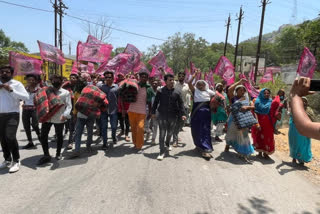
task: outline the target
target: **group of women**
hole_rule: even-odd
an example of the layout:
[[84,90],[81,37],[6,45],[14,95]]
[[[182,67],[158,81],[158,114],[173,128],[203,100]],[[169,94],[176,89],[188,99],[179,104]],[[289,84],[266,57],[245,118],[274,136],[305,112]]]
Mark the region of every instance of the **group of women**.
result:
[[[250,97],[246,88],[243,84],[246,80],[242,79],[223,90],[223,85],[219,82],[215,88],[215,92],[209,89],[208,83],[203,80],[199,80],[193,85],[195,74],[189,82],[189,87],[193,95],[193,106],[191,116],[191,128],[193,140],[196,147],[201,153],[202,157],[208,160],[212,158],[211,152],[213,151],[211,136],[211,121],[215,126],[215,141],[221,142],[220,136],[226,131],[225,139],[226,143],[225,152],[228,152],[231,146],[239,155],[244,161],[250,163],[251,161],[249,157],[258,151],[257,157],[261,158],[270,159],[270,155],[275,152],[275,141],[274,134],[277,133],[276,127],[277,123],[282,120],[287,108],[287,104],[284,90],[280,90],[276,96],[272,99],[271,90],[266,88],[261,89],[258,98],[252,98]],[[301,164],[311,161],[312,157],[310,139],[304,136],[300,135],[295,126],[292,117],[290,117],[289,138],[290,155],[293,159],[293,163],[297,161]],[[245,128],[239,128],[242,119],[234,114],[233,110],[236,106],[240,106],[239,113],[250,117],[244,119],[245,123]],[[307,109],[307,99],[304,97],[305,105]]]

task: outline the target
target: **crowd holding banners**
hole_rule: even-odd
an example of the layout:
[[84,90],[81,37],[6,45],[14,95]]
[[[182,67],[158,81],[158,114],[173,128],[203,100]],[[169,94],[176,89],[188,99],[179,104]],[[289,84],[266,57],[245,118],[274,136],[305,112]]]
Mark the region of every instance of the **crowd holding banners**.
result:
[[[41,143],[44,155],[37,163],[41,165],[50,162],[51,158],[49,152],[48,137],[51,126],[55,126],[55,132],[57,145],[56,156],[57,161],[62,159],[61,151],[63,144],[63,130],[66,123],[69,130],[69,136],[67,149],[72,149],[75,141],[74,151],[68,154],[68,158],[75,158],[80,156],[81,139],[86,125],[88,136],[86,142],[87,151],[92,152],[91,144],[93,135],[94,123],[97,123],[98,135],[102,137],[102,149],[112,152],[120,137],[125,134],[125,140],[130,142],[129,127],[131,127],[132,136],[131,140],[137,153],[142,153],[146,134],[152,132],[152,144],[156,144],[157,129],[159,129],[159,143],[160,151],[157,160],[163,160],[167,153],[179,144],[179,133],[185,124],[186,120],[190,117],[191,133],[194,145],[204,159],[209,160],[213,157],[211,153],[213,149],[212,141],[221,142],[221,137],[226,130],[226,153],[231,146],[246,162],[251,162],[250,157],[256,150],[259,157],[270,158],[275,149],[274,135],[276,122],[281,119],[283,106],[284,90],[273,99],[270,90],[265,88],[259,91],[253,86],[251,80],[242,75],[240,81],[235,83],[234,67],[226,57],[221,57],[215,69],[203,74],[190,61],[190,72],[178,72],[178,79],[175,83],[173,72],[168,66],[164,55],[161,51],[153,58],[148,63],[154,67],[151,75],[141,58],[142,54],[135,46],[128,44],[124,52],[119,54],[110,60],[111,45],[107,45],[89,35],[86,43],[79,43],[78,50],[78,61],[74,63],[74,67],[69,79],[64,82],[60,75],[51,75],[49,84],[39,88],[39,65],[41,61],[20,56],[16,54],[11,55],[12,66],[8,66],[0,68],[0,111],[1,145],[3,149],[5,161],[1,164],[0,168],[10,167],[9,172],[17,172],[20,167],[20,159],[16,133],[19,121],[19,100],[24,100],[22,119],[28,142],[24,149],[35,147],[31,137],[30,121]],[[299,125],[295,126],[297,116],[294,111],[290,124],[290,157],[301,162],[307,162],[311,160],[310,139],[299,134]],[[63,53],[44,43],[38,42],[44,60],[48,60],[59,64],[63,63]],[[25,89],[18,81],[12,80],[13,70],[21,71],[20,59],[31,63],[32,72],[25,72],[28,84]],[[302,67],[303,73],[309,74],[314,66],[304,62],[314,62],[309,60],[302,61]],[[220,76],[225,81],[214,85],[214,73]],[[108,141],[107,129],[110,120],[112,142]],[[211,138],[211,123],[215,128],[215,136]],[[250,127],[252,131],[253,144],[249,137]],[[119,120],[121,132],[116,136]],[[294,140],[300,139],[304,142],[302,146]],[[40,133],[37,120],[42,124]],[[294,97],[294,101],[299,103],[299,98]],[[295,97],[298,91],[290,94]],[[95,71],[94,66],[100,67]],[[228,128],[224,131],[226,123]]]

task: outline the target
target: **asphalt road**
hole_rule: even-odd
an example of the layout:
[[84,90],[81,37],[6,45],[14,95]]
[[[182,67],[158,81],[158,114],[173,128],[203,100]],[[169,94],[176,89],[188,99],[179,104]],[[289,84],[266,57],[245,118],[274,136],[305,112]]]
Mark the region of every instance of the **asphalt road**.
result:
[[[0,170],[0,192],[1,198],[0,213],[110,213],[192,213],[196,214],[213,213],[262,213],[297,213],[301,214],[314,213],[320,213],[320,187],[313,184],[304,177],[287,163],[280,160],[273,154],[271,161],[262,160],[252,157],[253,164],[248,164],[239,159],[232,149],[229,153],[223,153],[224,143],[214,145],[214,159],[207,161],[201,158],[194,149],[189,128],[184,128],[184,132],[180,134],[182,140],[179,148],[174,149],[162,162],[156,160],[159,150],[158,145],[152,145],[146,142],[143,154],[136,154],[132,148],[132,144],[121,140],[112,151],[105,152],[100,150],[101,144],[93,146],[94,152],[90,154],[86,153],[83,143],[83,153],[80,158],[72,160],[64,159],[60,161],[55,161],[43,167],[36,166],[36,162],[42,156],[42,147],[38,144],[37,149],[29,150],[21,150],[21,170],[14,174],[8,174],[6,170]],[[20,146],[27,144],[25,133],[20,129],[18,137]],[[50,148],[51,155],[55,155],[55,148]],[[67,156],[69,152],[64,151],[63,156]],[[50,144],[54,147],[54,143]]]

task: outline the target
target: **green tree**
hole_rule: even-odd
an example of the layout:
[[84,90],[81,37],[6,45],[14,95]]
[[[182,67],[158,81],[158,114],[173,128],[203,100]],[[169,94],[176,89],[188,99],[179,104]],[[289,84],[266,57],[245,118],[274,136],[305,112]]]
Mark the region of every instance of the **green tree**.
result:
[[8,36],[5,35],[4,31],[0,29],[0,65],[7,64],[8,64],[8,59],[10,50],[11,51],[15,51],[28,52],[28,50],[22,42],[18,42],[12,41],[11,40]]

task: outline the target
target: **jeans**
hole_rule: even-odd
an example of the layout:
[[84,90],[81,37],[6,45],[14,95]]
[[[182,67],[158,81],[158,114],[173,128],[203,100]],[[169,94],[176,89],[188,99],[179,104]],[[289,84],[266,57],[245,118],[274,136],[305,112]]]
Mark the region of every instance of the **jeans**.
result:
[[[22,118],[23,126],[25,130],[27,137],[27,138],[29,142],[32,142],[32,137],[30,125],[32,126],[32,127],[35,131],[39,139],[40,137],[40,132],[38,124],[38,119],[36,114],[36,110],[30,110],[24,109],[22,112]],[[32,122],[30,124],[30,118]]]
[[116,136],[117,122],[118,118],[117,117],[117,113],[112,114],[108,114],[104,112],[101,115],[101,126],[103,142],[103,145],[107,145],[107,141],[108,137],[107,138],[108,124],[108,120],[110,117],[110,121],[112,133],[112,137],[113,141],[116,141]]
[[73,114],[71,115],[71,119],[67,120],[69,121],[69,135],[68,144],[72,144],[74,142],[75,134],[75,125],[76,127],[77,116]]
[[55,132],[57,139],[57,145],[56,156],[60,156],[63,143],[63,129],[65,124],[63,123],[44,123],[42,124],[41,133],[41,138],[40,136],[42,148],[45,156],[49,156],[50,154],[49,155],[48,137],[52,124],[55,128]]
[[89,146],[92,144],[93,132],[93,128],[95,120],[96,119],[88,118],[89,119],[79,118],[78,116],[77,120],[76,125],[75,144],[75,151],[79,152],[81,144],[81,139],[83,132],[85,124],[87,128],[87,141],[86,145]]
[[185,122],[183,121],[181,117],[179,117],[179,119],[178,117],[174,128],[173,139],[174,142],[178,142],[178,135],[180,131],[184,126]]
[[122,113],[118,113],[118,117],[120,125],[121,131],[125,131],[125,136],[128,136],[130,127],[129,118],[127,112],[124,118],[122,115]]
[[174,131],[175,125],[176,127],[177,118],[159,118],[158,120],[160,132],[159,139],[160,152],[162,155],[165,151],[165,144],[168,148],[170,145],[170,141]]
[[155,141],[157,135],[159,123],[158,125],[158,113],[156,118],[152,118],[151,120],[152,134],[152,141]]
[[13,158],[13,162],[18,162],[20,158],[18,142],[17,143],[16,135],[19,123],[19,113],[0,113],[0,138],[4,159],[11,162]]

